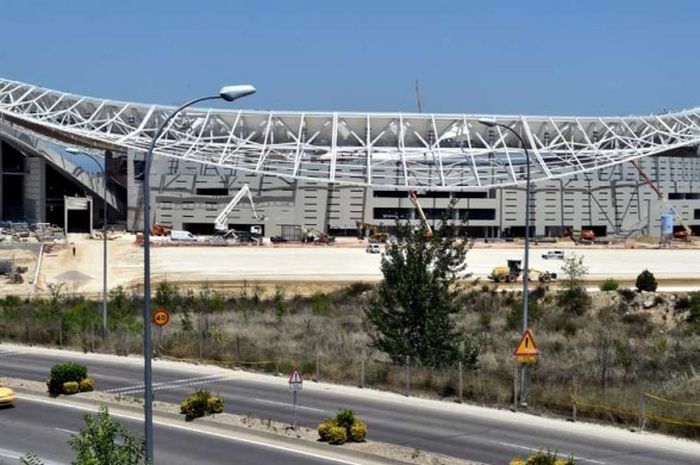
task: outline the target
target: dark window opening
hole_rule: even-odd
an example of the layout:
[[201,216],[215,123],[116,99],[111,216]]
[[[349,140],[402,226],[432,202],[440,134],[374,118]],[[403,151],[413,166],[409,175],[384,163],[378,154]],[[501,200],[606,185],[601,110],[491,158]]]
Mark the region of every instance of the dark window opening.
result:
[[228,196],[229,192],[227,188],[196,188],[196,195],[219,196]]
[[144,180],[145,168],[145,161],[141,160],[134,160],[133,162],[134,174],[134,180],[137,181],[142,181]]
[[453,194],[454,198],[465,198],[469,199],[476,198],[488,198],[488,193],[486,192],[470,191],[465,191],[463,192],[454,192]]
[[496,216],[496,209],[473,208],[475,209],[459,209],[459,215],[460,219],[465,220],[495,220]]
[[375,191],[377,190],[373,191],[373,196],[377,198],[407,198],[409,194],[405,191]]

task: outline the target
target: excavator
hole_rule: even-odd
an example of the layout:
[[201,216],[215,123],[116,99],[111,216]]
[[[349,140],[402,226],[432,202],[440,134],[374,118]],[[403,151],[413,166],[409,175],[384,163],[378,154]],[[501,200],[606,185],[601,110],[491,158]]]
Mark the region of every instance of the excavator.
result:
[[[229,214],[233,211],[245,195],[247,197],[250,203],[254,218],[258,221],[264,221],[265,217],[258,214],[250,190],[249,185],[246,183],[236,194],[228,204],[224,208],[214,221],[214,226],[216,233],[225,237],[232,237],[239,238],[239,233],[234,230],[229,230],[227,220]],[[250,235],[259,235],[263,232],[259,226],[251,226]]]
[[[521,265],[523,260],[514,260],[512,259],[507,261],[507,266],[503,266],[495,267],[489,276],[489,278],[495,282],[502,283],[509,283],[516,282],[520,277],[523,271]],[[529,273],[537,275],[538,282],[546,283],[557,279],[557,273],[539,270],[530,268]]]

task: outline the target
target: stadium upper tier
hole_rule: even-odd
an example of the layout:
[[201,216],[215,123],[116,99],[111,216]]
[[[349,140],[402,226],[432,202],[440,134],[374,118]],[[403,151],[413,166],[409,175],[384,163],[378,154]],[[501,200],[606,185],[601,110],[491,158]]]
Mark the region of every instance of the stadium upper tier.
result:
[[[156,146],[156,154],[236,169],[245,172],[322,182],[424,190],[465,190],[521,183],[525,180],[523,147],[517,137],[502,127],[487,127],[478,121],[484,117],[513,128],[524,139],[531,156],[532,180],[537,181],[598,169],[630,160],[700,143],[700,108],[672,113],[622,117],[572,117],[439,114],[303,112],[203,109],[189,109],[171,122]],[[19,82],[0,79],[0,117],[7,122],[62,142],[92,149],[146,151],[154,131],[174,108],[165,106],[113,101],[64,93]]]

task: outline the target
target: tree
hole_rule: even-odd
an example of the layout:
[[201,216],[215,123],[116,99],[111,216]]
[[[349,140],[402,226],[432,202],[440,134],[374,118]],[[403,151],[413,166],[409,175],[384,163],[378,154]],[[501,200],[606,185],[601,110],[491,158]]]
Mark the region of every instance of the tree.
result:
[[384,277],[364,310],[371,329],[372,346],[388,354],[394,361],[403,363],[408,356],[413,361],[429,367],[438,367],[452,364],[461,358],[468,366],[475,365],[478,352],[473,340],[457,330],[453,316],[460,310],[456,303],[455,276],[466,267],[465,259],[468,251],[467,241],[455,237],[453,228],[447,225],[446,219],[452,211],[451,207],[437,230],[429,238],[425,225],[415,230],[408,225],[398,225],[400,239],[388,245],[381,259],[381,270]]
[[559,304],[567,313],[571,314],[582,315],[590,303],[590,299],[583,284],[583,279],[588,272],[588,267],[583,264],[583,256],[578,256],[573,254],[564,259],[562,267],[564,290],[559,292],[557,300]]
[[658,284],[653,273],[645,269],[637,276],[636,280],[635,285],[638,291],[642,291],[655,292]]
[[[106,406],[101,406],[97,414],[93,415],[89,414],[85,415],[86,427],[76,434],[72,435],[68,442],[76,455],[72,465],[144,465],[148,463],[145,458],[145,441],[129,432],[122,424],[112,419]],[[43,465],[42,461],[34,454],[30,454],[20,459],[21,465]]]

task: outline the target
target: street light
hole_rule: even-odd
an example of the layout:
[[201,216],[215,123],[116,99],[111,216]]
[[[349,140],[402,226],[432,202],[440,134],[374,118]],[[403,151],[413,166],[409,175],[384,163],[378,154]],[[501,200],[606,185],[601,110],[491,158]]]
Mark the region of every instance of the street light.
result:
[[[529,253],[530,231],[530,198],[531,194],[530,161],[529,153],[525,142],[518,132],[513,129],[509,126],[498,122],[494,119],[485,119],[478,119],[479,123],[489,127],[499,127],[507,130],[517,137],[523,148],[526,158],[526,184],[525,217],[525,228],[523,282],[522,315],[522,330],[524,334],[528,327],[529,273]],[[522,405],[526,405],[527,393],[527,364],[522,364],[521,371],[520,401]]]
[[107,285],[107,209],[107,185],[108,181],[107,172],[107,151],[105,152],[103,165],[101,166],[96,158],[90,154],[75,148],[66,148],[67,153],[84,155],[93,160],[97,166],[101,168],[103,180],[103,247],[103,272],[102,313],[102,333],[103,341],[105,341],[108,334]]
[[191,100],[176,108],[161,124],[153,136],[144,161],[144,176],[143,180],[144,204],[143,209],[144,221],[143,225],[144,253],[144,305],[143,309],[144,327],[144,378],[145,434],[146,462],[153,463],[154,456],[153,451],[152,373],[151,300],[150,263],[150,184],[149,180],[150,170],[154,148],[163,131],[173,118],[185,109],[193,105],[204,101],[220,99],[230,102],[255,93],[257,89],[250,85],[234,85],[222,87],[218,95],[202,97]]

